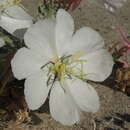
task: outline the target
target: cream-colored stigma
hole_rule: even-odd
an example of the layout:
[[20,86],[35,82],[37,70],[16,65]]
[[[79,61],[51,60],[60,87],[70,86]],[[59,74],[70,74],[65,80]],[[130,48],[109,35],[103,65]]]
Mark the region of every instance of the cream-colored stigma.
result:
[[21,5],[21,0],[4,0],[3,3],[4,4],[0,4],[0,8],[3,9],[9,8],[10,6],[17,5]]
[[85,62],[87,62],[87,60],[79,58],[85,53],[81,52],[77,52],[75,53],[73,54],[75,55],[65,56],[64,56],[60,58],[58,58],[51,62],[51,65],[50,63],[48,67],[49,69],[49,79],[52,79],[50,78],[51,76],[55,77],[55,80],[57,80],[61,82],[61,83],[65,81],[64,80],[67,78],[70,79],[68,78],[72,79],[77,78],[82,80],[86,79],[87,74],[85,74],[83,67]]

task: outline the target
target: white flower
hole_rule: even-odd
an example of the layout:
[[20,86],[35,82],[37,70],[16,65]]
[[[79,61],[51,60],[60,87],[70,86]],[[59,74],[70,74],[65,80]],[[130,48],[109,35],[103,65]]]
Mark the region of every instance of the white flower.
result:
[[83,80],[86,79],[96,81],[102,81],[106,79],[110,74],[112,70],[113,63],[112,56],[103,48],[104,42],[101,36],[95,31],[88,27],[84,27],[80,29],[74,34],[74,23],[72,18],[65,10],[61,9],[57,13],[56,18],[56,22],[51,19],[40,20],[28,29],[24,37],[25,43],[28,48],[22,48],[18,50],[11,63],[13,72],[15,77],[20,80],[25,78],[25,88],[24,92],[25,94],[25,98],[29,108],[33,110],[38,109],[45,101],[48,95],[50,95],[49,103],[50,107],[50,111],[53,118],[58,121],[65,125],[72,125],[80,120],[80,114],[81,110],[88,112],[96,112],[99,108],[99,98],[96,92],[92,86]]
[[0,38],[0,48],[4,46],[5,44],[5,40],[4,42],[3,38]]
[[0,26],[10,33],[12,34],[18,29],[28,28],[31,24],[32,26],[32,18],[29,14],[24,11],[24,9],[17,5],[19,5],[19,1],[21,0],[0,0],[0,13],[1,11],[0,15],[1,13],[0,20]]

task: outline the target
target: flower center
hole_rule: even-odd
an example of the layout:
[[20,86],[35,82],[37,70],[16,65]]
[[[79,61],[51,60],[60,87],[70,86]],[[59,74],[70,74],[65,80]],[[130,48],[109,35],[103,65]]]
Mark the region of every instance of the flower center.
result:
[[5,9],[13,5],[19,5],[21,2],[21,0],[3,0],[0,4],[0,9]]
[[60,81],[61,83],[66,79],[72,79],[77,78],[82,80],[86,79],[87,74],[84,71],[84,67],[83,69],[84,64],[86,61],[85,59],[81,59],[80,56],[82,56],[83,53],[81,52],[77,52],[73,55],[65,56],[60,57],[62,58],[57,58],[53,61],[49,62],[48,64],[44,65],[44,67],[47,66],[49,71],[48,72],[48,78],[47,85],[52,84],[56,81]]

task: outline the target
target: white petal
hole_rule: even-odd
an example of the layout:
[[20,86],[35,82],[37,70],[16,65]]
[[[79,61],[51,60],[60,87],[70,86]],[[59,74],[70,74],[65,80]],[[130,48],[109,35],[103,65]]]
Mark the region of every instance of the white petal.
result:
[[111,54],[104,49],[100,49],[100,50],[94,52],[86,55],[87,56],[82,57],[84,60],[84,57],[87,61],[84,66],[84,70],[87,75],[87,79],[95,81],[103,81],[111,74],[114,62],[113,63],[113,59],[111,55]]
[[32,17],[25,12],[21,7],[15,6],[11,6],[10,8],[6,9],[4,13],[2,15],[0,21],[0,26],[6,30],[10,33],[12,34],[12,33],[18,29],[20,29],[27,28],[31,26],[33,22],[32,21]]
[[50,94],[50,102],[49,100],[50,107],[50,111],[53,118],[57,121],[63,124],[64,125],[72,125],[80,120],[79,110],[71,97],[68,93],[64,91],[62,87],[60,85],[58,81],[53,87]]
[[0,0],[0,5],[2,5],[6,4],[6,0]]
[[16,19],[23,20],[31,20],[34,18],[31,16],[26,12],[25,11],[24,9],[16,5],[15,5],[13,6],[12,6],[8,8],[4,11],[3,15],[9,16]]
[[97,112],[99,108],[100,104],[99,103],[99,98],[97,94],[97,93],[93,87],[90,86],[92,85],[85,83],[87,82],[80,81],[82,80],[76,79],[78,80],[66,80],[69,82],[67,82],[69,86],[70,91],[75,100],[75,101],[81,110],[88,112]]
[[38,73],[27,78],[25,82],[25,90],[24,88],[25,99],[28,105],[28,106],[31,110],[35,110],[39,108],[42,104],[44,104],[45,101],[48,95],[48,93],[50,89],[51,88],[47,86],[47,77],[46,73],[41,71],[41,72]]
[[61,48],[61,52],[65,54],[67,53],[68,54],[72,54],[79,51],[84,51],[82,52],[88,53],[94,51],[98,49],[101,49],[104,45],[104,41],[103,39],[98,32],[97,32],[91,28],[87,27],[82,27],[84,28],[79,29],[73,36],[71,41],[69,42],[67,42],[63,45],[65,46]]
[[73,19],[70,14],[65,11],[66,10],[60,9],[59,9],[56,16],[56,42],[58,49],[59,52],[63,47],[65,43],[66,45],[66,41],[67,43],[70,38],[71,38],[74,31],[74,23]]
[[56,51],[55,42],[54,32],[55,28],[55,22],[51,19],[44,19],[46,20],[41,20],[36,23],[28,29],[24,36],[25,44],[34,51],[38,53],[40,53],[38,54],[45,58],[45,56],[48,60],[51,56],[51,58],[55,55]]
[[22,48],[18,50],[15,55],[11,62],[12,70],[13,73],[16,78],[20,80],[21,79],[25,78],[34,73],[35,73],[40,70],[41,66],[45,64],[46,60],[45,62],[44,59],[42,59],[35,54],[31,51],[29,51],[31,50],[26,48]]
[[5,45],[5,41],[1,38],[0,39],[0,47],[3,47]]

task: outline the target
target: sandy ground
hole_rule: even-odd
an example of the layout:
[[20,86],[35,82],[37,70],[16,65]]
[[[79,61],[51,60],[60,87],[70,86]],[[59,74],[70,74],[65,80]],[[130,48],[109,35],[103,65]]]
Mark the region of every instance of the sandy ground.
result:
[[[49,113],[48,106],[48,104],[45,104],[42,109],[41,109],[37,112],[32,112],[33,118],[34,116],[33,124],[28,125],[24,124],[20,126],[11,128],[11,127],[4,130],[59,130],[130,130],[130,101],[129,97],[121,92],[116,91],[116,92],[108,86],[92,83],[93,85],[96,89],[100,97],[101,106],[99,111],[98,112],[94,114],[88,113],[84,113],[84,116],[82,121],[77,125],[75,125],[71,127],[64,126],[52,119]],[[93,2],[89,2],[89,0],[83,0],[79,8],[76,9],[72,14],[73,18],[74,17],[76,28],[79,28],[85,26],[89,26],[93,28],[99,32],[104,37],[106,45],[107,46],[119,40],[120,38],[118,34],[116,29],[119,25],[123,27],[125,31],[130,33],[130,0],[125,4],[123,8],[119,9],[118,9],[113,13],[111,13],[104,8],[103,5],[103,0],[98,0],[98,4]],[[24,5],[28,8],[31,15],[36,16],[34,12],[35,9],[38,1],[34,0],[30,1],[31,5],[28,4],[27,0],[24,0]]]

